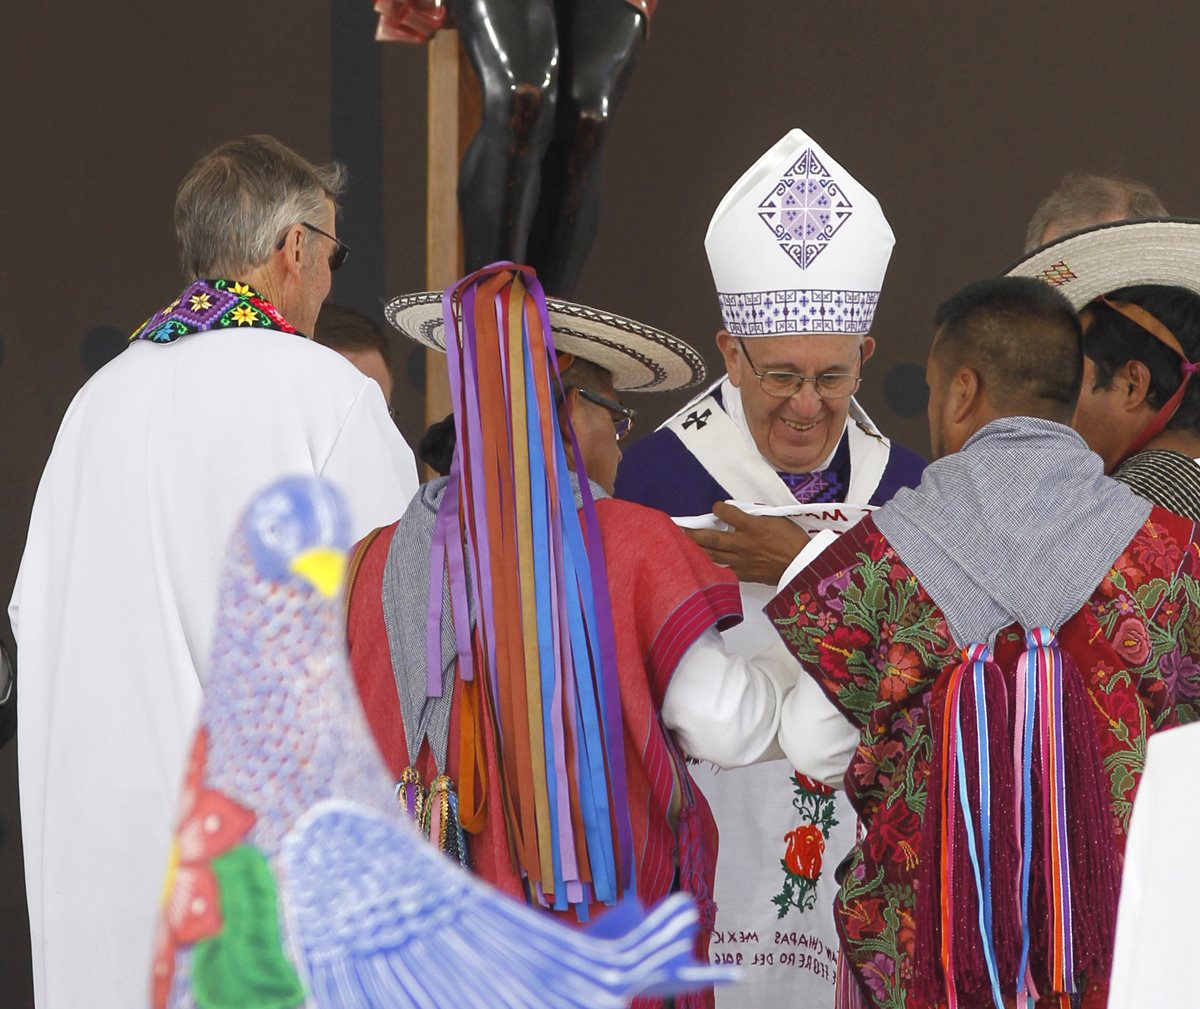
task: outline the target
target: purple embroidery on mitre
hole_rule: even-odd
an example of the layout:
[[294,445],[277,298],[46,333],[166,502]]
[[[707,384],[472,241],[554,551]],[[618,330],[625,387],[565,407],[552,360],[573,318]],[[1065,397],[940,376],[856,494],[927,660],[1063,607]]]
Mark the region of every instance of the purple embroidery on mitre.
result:
[[811,147],[807,148],[786,172],[759,206],[758,215],[775,236],[781,248],[802,270],[808,268],[852,214],[852,205]]
[[219,318],[238,301],[238,297],[226,290],[221,290],[205,284],[201,281],[197,281],[186,289],[180,297],[172,314],[187,323],[202,329],[214,325]]
[[734,336],[764,336],[803,333],[839,333],[854,334],[867,333],[872,323],[879,296],[879,291],[827,290],[777,290],[719,294],[719,300],[726,329]]

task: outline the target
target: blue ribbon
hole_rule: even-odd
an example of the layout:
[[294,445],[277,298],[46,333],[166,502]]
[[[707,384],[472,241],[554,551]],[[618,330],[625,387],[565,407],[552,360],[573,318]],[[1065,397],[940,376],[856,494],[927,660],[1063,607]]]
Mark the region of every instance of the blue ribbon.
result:
[[526,405],[526,435],[528,446],[534,587],[537,624],[539,675],[542,705],[542,725],[551,834],[551,856],[554,878],[555,909],[566,910],[567,896],[560,838],[560,820],[559,787],[563,782],[555,770],[563,757],[555,745],[554,721],[562,715],[555,703],[558,685],[555,659],[558,652],[553,633],[551,586],[553,577],[548,539],[549,493],[542,440],[540,417],[527,331],[522,342]]
[[1022,750],[1022,812],[1023,834],[1021,876],[1021,901],[1020,908],[1022,941],[1016,988],[1018,992],[1025,991],[1031,941],[1029,923],[1029,897],[1033,842],[1032,837],[1032,767],[1034,724],[1037,701],[1038,658],[1032,634],[1027,634],[1027,646],[1025,669],[1025,699]]
[[[590,671],[599,651],[594,640],[596,615],[591,582],[587,576],[587,552],[577,512],[571,503],[560,501],[563,513],[565,598],[571,644],[576,714],[579,726],[580,796],[597,899],[606,902],[616,900],[615,856],[611,829],[601,701],[596,692],[603,692],[603,684],[597,676],[594,689]],[[559,486],[565,488],[570,486],[565,454],[557,451]],[[561,439],[555,430],[556,447],[561,448]]]
[[985,864],[981,870],[976,841],[968,787],[963,743],[960,705],[958,731],[956,735],[956,761],[958,772],[959,800],[965,823],[968,851],[979,899],[979,927],[996,1009],[1005,1009],[1000,989],[993,941],[990,893],[990,766],[988,758],[986,706],[983,695],[985,663],[981,657],[972,663],[972,679],[974,684],[979,755],[980,825]]

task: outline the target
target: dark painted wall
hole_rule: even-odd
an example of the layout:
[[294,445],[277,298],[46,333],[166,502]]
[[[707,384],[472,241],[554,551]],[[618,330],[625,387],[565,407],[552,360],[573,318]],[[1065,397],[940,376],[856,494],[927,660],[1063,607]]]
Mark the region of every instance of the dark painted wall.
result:
[[[711,338],[720,322],[701,244],[709,216],[729,184],[791,125],[801,125],[879,197],[898,238],[875,330],[881,348],[868,370],[861,397],[883,428],[919,449],[927,448],[920,371],[935,303],[964,282],[997,271],[1018,253],[1027,218],[1040,198],[1068,168],[1116,170],[1151,181],[1176,213],[1200,214],[1193,186],[1198,143],[1190,129],[1199,73],[1194,55],[1200,9],[1098,0],[967,9],[950,3],[921,5],[666,0],[619,113],[606,156],[603,223],[576,297],[660,325],[697,344],[715,364]],[[37,479],[69,399],[113,344],[174,295],[179,283],[169,219],[175,186],[194,158],[221,141],[248,132],[272,132],[314,159],[345,157],[355,183],[340,230],[355,252],[334,294],[372,313],[383,296],[423,286],[425,87],[423,52],[372,43],[368,0],[192,4],[132,0],[120,6],[7,4],[0,12],[4,243],[0,243],[0,599],[10,596]],[[13,745],[0,753],[0,1001],[19,1007],[29,1000]],[[409,437],[420,434],[420,360],[399,344],[398,419]],[[663,418],[680,398],[637,398],[649,424]]]

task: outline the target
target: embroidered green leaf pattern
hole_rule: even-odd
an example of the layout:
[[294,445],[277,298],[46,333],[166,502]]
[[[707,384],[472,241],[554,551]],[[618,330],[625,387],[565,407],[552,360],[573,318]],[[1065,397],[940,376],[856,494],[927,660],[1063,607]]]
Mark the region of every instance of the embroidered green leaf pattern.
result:
[[305,990],[282,948],[279,926],[276,883],[265,857],[250,845],[240,845],[212,861],[211,866],[219,885],[223,923],[220,933],[196,944],[192,965],[192,986],[199,1009],[292,1009],[305,1003]]
[[[862,734],[859,755],[846,777],[864,821],[887,844],[870,853],[871,831],[846,866],[838,902],[839,923],[869,1004],[878,1009],[905,1009],[911,977],[917,899],[912,885],[898,885],[916,871],[920,853],[915,844],[928,799],[927,778],[933,757],[930,726],[919,699],[955,655],[943,618],[877,530],[847,534],[854,547],[825,578],[799,582],[775,607],[775,625],[801,663],[815,672]],[[1126,831],[1144,761],[1147,737],[1153,730],[1200,719],[1200,560],[1195,547],[1168,527],[1150,522],[1084,607],[1074,631],[1080,644],[1086,642],[1081,669],[1096,719],[1114,821],[1118,831]],[[1025,634],[1014,627],[1001,632],[996,644],[1015,657]],[[800,897],[793,884],[774,899],[781,912]]]
[[1167,592],[1169,587],[1167,582],[1162,579],[1154,579],[1137,589],[1136,597],[1143,610],[1153,610]]
[[1119,798],[1123,796],[1125,792],[1133,787],[1135,783],[1134,775],[1124,766],[1118,765],[1113,768],[1111,775],[1111,787],[1113,798]]

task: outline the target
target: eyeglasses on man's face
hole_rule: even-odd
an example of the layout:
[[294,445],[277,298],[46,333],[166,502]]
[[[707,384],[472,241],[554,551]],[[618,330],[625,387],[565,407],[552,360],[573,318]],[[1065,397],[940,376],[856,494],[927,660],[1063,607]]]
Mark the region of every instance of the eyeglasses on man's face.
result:
[[617,440],[623,440],[631,431],[634,425],[637,415],[635,410],[595,392],[578,386],[567,386],[564,390],[564,394],[572,389],[585,399],[608,410],[612,419]]
[[738,343],[747,363],[756,377],[763,392],[770,397],[784,399],[796,395],[806,383],[812,383],[816,395],[824,400],[846,399],[856,391],[861,382],[862,348],[860,344],[858,372],[829,371],[815,376],[806,376],[791,371],[773,370],[759,373],[749,354],[743,341],[739,336]]
[[[328,239],[336,245],[329,257],[328,264],[331,272],[338,270],[345,262],[350,251],[350,247],[335,237],[312,225],[307,222],[300,222],[302,227]],[[276,250],[282,250],[286,242],[286,232],[276,243]]]

